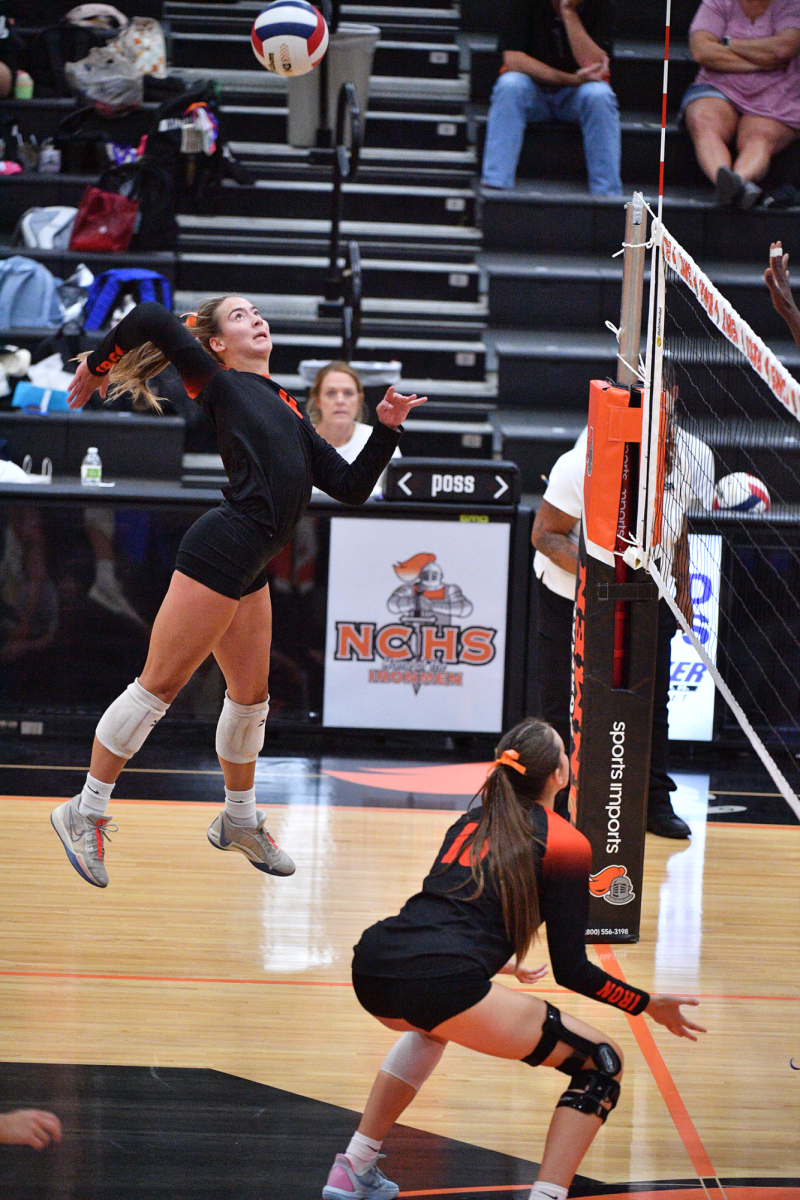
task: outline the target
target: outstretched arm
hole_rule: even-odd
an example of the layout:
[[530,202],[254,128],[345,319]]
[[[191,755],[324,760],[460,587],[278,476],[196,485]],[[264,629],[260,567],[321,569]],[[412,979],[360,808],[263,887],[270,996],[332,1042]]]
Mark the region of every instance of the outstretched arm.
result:
[[112,368],[126,353],[150,342],[176,367],[190,396],[196,397],[216,372],[222,369],[220,364],[205,351],[197,339],[190,334],[179,319],[160,304],[148,301],[137,305],[106,336],[100,346],[81,363],[68,390],[68,403],[71,408],[82,408],[98,388],[104,398],[108,380],[102,386],[97,380],[108,376]]
[[789,255],[783,253],[781,241],[770,243],[770,265],[765,272],[765,281],[770,291],[774,307],[786,322],[799,349],[800,347],[800,311],[794,300],[790,285],[788,265]]
[[333,498],[345,503],[362,504],[369,498],[374,487],[393,455],[402,433],[402,422],[411,410],[426,401],[427,397],[405,396],[390,387],[376,409],[378,420],[367,443],[353,462],[349,465],[339,453],[314,431],[313,452],[313,484]]

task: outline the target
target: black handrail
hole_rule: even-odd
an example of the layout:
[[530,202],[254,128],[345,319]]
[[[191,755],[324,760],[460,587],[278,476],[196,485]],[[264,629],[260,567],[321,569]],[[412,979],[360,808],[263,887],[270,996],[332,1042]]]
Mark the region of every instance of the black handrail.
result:
[[346,242],[345,251],[345,267],[343,273],[345,288],[344,302],[342,314],[342,344],[341,355],[343,361],[348,362],[353,358],[360,333],[361,321],[362,280],[359,244],[354,240]]
[[[345,82],[340,89],[337,107],[336,132],[333,161],[333,184],[329,254],[329,268],[324,292],[326,299],[333,300],[341,296],[341,273],[338,267],[340,230],[343,204],[342,182],[354,179],[358,168],[362,137],[362,132],[359,103],[355,87],[351,82]],[[351,147],[349,155],[345,144],[345,118],[348,113],[350,117]]]
[[[345,266],[340,266],[340,234],[343,205],[342,183],[356,178],[363,138],[363,129],[357,93],[353,83],[344,82],[338,96],[333,167],[333,182],[329,266],[323,284],[323,294],[328,302],[341,301],[343,326],[342,353],[344,359],[348,361],[356,347],[360,329],[361,303],[361,271],[359,247],[355,241],[347,242],[344,252]],[[349,114],[350,128],[350,152],[346,146],[346,122]]]
[[[331,144],[331,133],[328,108],[328,57],[326,52],[318,66],[319,81],[318,126],[316,137],[316,147],[320,150],[330,150]],[[319,0],[319,6],[328,26],[329,34],[333,35],[338,31],[339,21],[340,0]]]

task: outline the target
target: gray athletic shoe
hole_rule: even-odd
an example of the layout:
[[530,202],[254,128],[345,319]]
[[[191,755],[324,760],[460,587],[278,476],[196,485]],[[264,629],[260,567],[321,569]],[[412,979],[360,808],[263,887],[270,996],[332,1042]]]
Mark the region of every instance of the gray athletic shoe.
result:
[[79,795],[61,804],[51,814],[51,823],[63,843],[68,859],[81,877],[94,886],[105,888],[109,882],[104,860],[105,841],[109,839],[109,831],[116,831],[118,827],[110,824],[111,818],[107,816],[97,818],[78,812]]
[[244,827],[235,825],[229,821],[223,809],[214,820],[208,830],[208,838],[212,845],[222,850],[235,850],[245,855],[254,866],[261,871],[278,876],[291,876],[295,871],[295,865],[289,856],[279,848],[265,827],[267,813],[263,810],[256,810],[257,823],[256,827]]
[[386,1178],[376,1165],[360,1175],[356,1174],[346,1156],[342,1154],[337,1154],[326,1185],[322,1192],[323,1200],[393,1200],[399,1193],[399,1186]]

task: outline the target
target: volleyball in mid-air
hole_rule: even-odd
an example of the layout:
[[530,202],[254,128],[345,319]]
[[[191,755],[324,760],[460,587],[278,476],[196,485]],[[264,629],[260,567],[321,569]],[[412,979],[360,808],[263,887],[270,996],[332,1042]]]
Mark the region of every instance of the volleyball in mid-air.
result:
[[761,514],[768,512],[771,504],[769,492],[765,484],[756,477],[745,472],[738,472],[722,477],[716,485],[713,506],[714,510],[742,513]]
[[269,72],[290,77],[306,74],[316,66],[325,54],[328,43],[328,29],[324,17],[313,5],[302,0],[275,0],[260,13],[253,25],[251,35],[252,46],[257,59]]

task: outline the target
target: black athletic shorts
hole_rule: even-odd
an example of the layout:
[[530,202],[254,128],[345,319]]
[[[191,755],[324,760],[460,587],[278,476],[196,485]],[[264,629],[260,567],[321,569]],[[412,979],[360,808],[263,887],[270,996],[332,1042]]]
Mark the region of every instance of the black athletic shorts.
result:
[[478,968],[442,977],[403,979],[386,978],[353,973],[352,978],[356,996],[363,1008],[373,1016],[402,1020],[429,1033],[443,1022],[474,1006],[488,994],[491,988],[491,981]]
[[176,567],[179,571],[216,592],[236,600],[261,589],[267,583],[266,564],[282,547],[257,521],[225,501],[219,507],[204,514],[191,526],[182,539],[177,556]]

